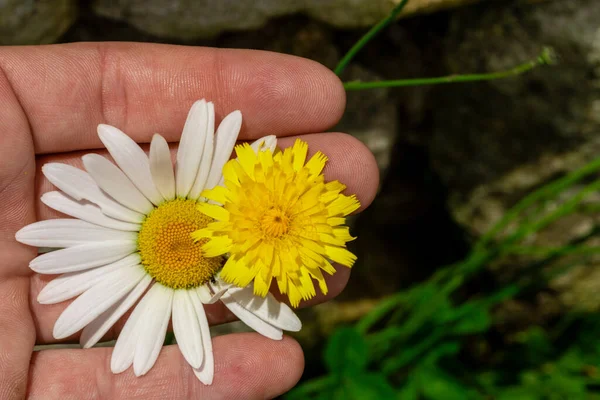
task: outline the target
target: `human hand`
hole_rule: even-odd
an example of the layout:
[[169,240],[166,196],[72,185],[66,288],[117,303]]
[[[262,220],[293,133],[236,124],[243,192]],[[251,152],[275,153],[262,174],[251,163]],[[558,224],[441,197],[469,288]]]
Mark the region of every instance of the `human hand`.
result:
[[[348,186],[347,193],[355,193],[364,207],[373,200],[378,181],[377,169],[371,153],[358,141],[347,135],[335,133],[305,135],[323,130],[335,124],[343,112],[345,95],[341,84],[332,73],[314,62],[274,53],[126,43],[83,44],[0,48],[0,120],[2,124],[0,147],[0,255],[0,398],[19,398],[27,395],[31,398],[196,398],[271,398],[290,389],[299,380],[303,367],[302,351],[294,340],[272,341],[257,334],[235,334],[214,338],[215,380],[211,386],[204,386],[196,378],[175,346],[168,346],[162,352],[154,368],[145,376],[137,379],[130,370],[118,375],[110,373],[110,348],[46,350],[32,353],[34,344],[55,343],[51,327],[69,302],[43,306],[36,302],[37,294],[51,278],[33,273],[27,266],[36,253],[34,248],[16,243],[14,233],[27,224],[61,215],[40,203],[40,194],[55,189],[38,170],[45,162],[57,161],[82,167],[80,158],[83,153],[102,146],[95,132],[97,124],[104,123],[121,128],[139,143],[148,143],[156,130],[170,141],[178,141],[188,108],[194,100],[204,97],[215,102],[218,121],[231,110],[240,109],[245,117],[240,138],[248,140],[271,134],[280,135],[279,148],[289,147],[293,142],[292,135],[302,135],[312,153],[320,149],[330,158],[325,173],[328,180],[338,179]],[[343,266],[328,282],[330,292],[302,305],[321,302],[341,292],[350,274]],[[234,317],[219,303],[206,308],[211,324],[226,322]],[[115,339],[127,315],[106,335],[105,340]],[[66,339],[70,343],[78,340],[78,334]]]

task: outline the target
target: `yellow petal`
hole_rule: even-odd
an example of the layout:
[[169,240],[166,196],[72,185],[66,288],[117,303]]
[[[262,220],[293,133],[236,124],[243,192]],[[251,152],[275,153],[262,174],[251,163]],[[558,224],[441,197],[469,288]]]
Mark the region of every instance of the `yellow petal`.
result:
[[306,167],[309,171],[311,175],[317,175],[321,173],[325,166],[328,159],[323,153],[319,151],[311,157],[307,164],[306,162]]
[[211,240],[204,244],[202,247],[205,257],[213,257],[228,253],[232,245],[232,242],[230,238],[225,236],[219,236],[215,237],[212,237]]
[[208,190],[204,190],[201,194],[201,196],[219,203],[224,205],[228,200],[229,191],[227,188],[218,185],[213,188]]
[[356,260],[356,256],[345,248],[332,246],[326,246],[326,253],[329,258],[334,261],[342,265],[349,267],[353,265]]
[[229,212],[223,207],[219,205],[210,204],[206,203],[198,203],[198,209],[204,214],[219,221],[229,221]]
[[304,165],[306,158],[308,150],[308,144],[300,139],[297,139],[294,144],[292,149],[293,157],[293,167],[294,171],[300,171]]

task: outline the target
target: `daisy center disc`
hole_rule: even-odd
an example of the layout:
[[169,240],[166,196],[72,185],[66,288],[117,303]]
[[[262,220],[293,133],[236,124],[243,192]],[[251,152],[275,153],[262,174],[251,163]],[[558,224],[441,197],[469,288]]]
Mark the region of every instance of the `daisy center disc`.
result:
[[138,236],[138,249],[145,269],[157,282],[174,289],[187,289],[200,286],[210,280],[223,265],[223,257],[204,258],[201,248],[208,239],[202,239],[195,242],[191,236],[192,232],[206,227],[213,219],[201,213],[197,207],[197,202],[193,200],[176,199],[161,204],[149,214],[143,223]]

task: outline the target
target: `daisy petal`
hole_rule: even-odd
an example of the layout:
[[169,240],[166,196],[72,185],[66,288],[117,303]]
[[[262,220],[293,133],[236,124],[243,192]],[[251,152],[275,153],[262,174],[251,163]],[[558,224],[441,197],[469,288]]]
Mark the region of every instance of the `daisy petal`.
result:
[[31,246],[42,247],[68,247],[90,242],[98,242],[108,240],[136,240],[136,233],[109,229],[80,220],[74,219],[51,219],[37,222],[24,227],[16,233],[15,237],[17,241]]
[[163,199],[160,193],[153,183],[147,155],[131,138],[117,128],[104,124],[100,124],[97,129],[99,137],[119,167],[142,193],[148,199],[157,206]]
[[207,103],[208,115],[207,134],[206,132],[205,139],[204,148],[198,172],[191,190],[188,197],[194,199],[200,198],[199,197],[204,188],[210,171],[210,167],[212,162],[214,149],[214,121],[215,117],[214,110],[214,106],[212,102]]
[[37,301],[41,304],[53,304],[61,302],[77,296],[103,280],[116,270],[134,265],[139,264],[141,260],[138,254],[134,253],[120,260],[110,264],[88,270],[63,274],[49,282],[38,294]]
[[182,133],[176,160],[176,191],[178,197],[186,197],[193,185],[200,165],[207,133],[208,115],[208,110],[206,101],[202,99],[193,104],[188,114]]
[[228,293],[225,293],[221,298],[221,300],[229,310],[248,326],[264,336],[274,340],[281,340],[283,336],[282,330],[266,322],[262,319],[258,317],[253,313],[249,311],[241,305],[237,303],[234,297]]
[[129,208],[145,215],[151,211],[154,207],[150,201],[145,197],[124,173],[117,166],[101,155],[95,154],[87,154],[82,157],[84,166],[100,188],[120,203]]
[[210,168],[209,175],[206,182],[205,189],[211,189],[219,183],[222,177],[222,171],[223,167],[230,157],[238,137],[242,122],[242,115],[240,111],[236,110],[226,116],[218,127],[215,137],[215,146],[213,158]]
[[81,334],[80,343],[83,348],[89,348],[95,345],[108,331],[133,305],[143,294],[152,281],[151,275],[144,275],[142,279],[132,291],[120,301],[112,306],[84,328]]
[[42,171],[48,180],[55,186],[76,200],[87,200],[99,206],[103,213],[110,217],[129,222],[138,223],[142,221],[144,217],[143,215],[127,208],[118,203],[104,193],[89,174],[82,170],[69,165],[58,163],[49,163],[42,166]]
[[260,148],[261,151],[269,150],[272,152],[275,150],[277,143],[277,137],[274,135],[268,135],[256,140],[250,146],[257,154]]
[[221,297],[228,289],[228,287],[224,287],[218,288],[215,285],[214,288],[211,284],[212,292],[207,285],[203,285],[196,288],[196,292],[200,299],[203,304],[213,304],[217,302]]
[[197,315],[187,290],[176,290],[174,294],[172,314],[173,330],[178,345],[186,361],[194,368],[200,368],[203,358],[203,352],[200,327],[198,321]]
[[133,311],[127,320],[120,333],[113,349],[111,360],[111,371],[116,374],[123,372],[133,364],[136,344],[139,336],[143,333],[143,329],[139,329],[140,322],[146,315],[152,312],[151,305],[152,296],[150,295],[154,286],[159,286],[155,284],[142,299]]
[[103,242],[84,244],[50,252],[41,255],[32,260],[29,266],[33,271],[44,274],[54,274],[80,271],[108,264],[118,260],[136,251],[137,245],[135,241],[107,241]]
[[150,163],[150,168],[152,175],[153,181],[159,191],[165,200],[171,200],[175,198],[175,180],[169,146],[166,140],[160,134],[155,134],[152,139],[150,147],[149,159]]
[[141,332],[137,338],[133,363],[134,375],[141,376],[147,373],[155,363],[163,345],[171,313],[174,290],[157,283],[150,290],[146,296],[150,298],[146,311],[135,328]]
[[102,213],[101,209],[90,203],[82,202],[78,202],[57,191],[44,193],[41,197],[41,201],[49,207],[62,213],[88,222],[108,228],[125,231],[139,231],[140,225],[117,220],[109,217]]
[[144,270],[138,266],[132,266],[120,269],[107,276],[105,280],[89,289],[71,303],[58,318],[54,326],[53,333],[54,338],[61,339],[70,336],[80,330],[86,325],[92,321],[132,290],[142,278],[144,275]]
[[231,288],[228,292],[235,300],[238,304],[264,321],[276,327],[284,330],[296,332],[300,330],[302,326],[300,319],[296,315],[286,304],[279,301],[269,292],[265,298],[254,295],[252,286],[250,285],[244,288]]
[[190,291],[190,299],[195,309],[201,332],[202,345],[204,354],[203,361],[200,367],[193,370],[199,380],[206,385],[212,384],[214,375],[214,359],[209,325],[204,308],[196,292]]

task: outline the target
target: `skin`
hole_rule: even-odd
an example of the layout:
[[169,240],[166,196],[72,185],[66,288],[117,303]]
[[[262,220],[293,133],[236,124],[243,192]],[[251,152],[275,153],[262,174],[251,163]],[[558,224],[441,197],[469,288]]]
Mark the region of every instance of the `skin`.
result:
[[[331,71],[312,61],[282,54],[245,50],[232,50],[135,43],[76,43],[78,44],[0,48],[0,255],[0,398],[65,399],[108,398],[112,399],[273,398],[294,386],[302,374],[304,363],[301,347],[290,336],[281,341],[272,341],[255,333],[233,334],[215,338],[215,377],[213,385],[205,386],[198,381],[175,345],[165,347],[153,369],[144,377],[136,378],[131,369],[119,375],[110,373],[111,348],[46,350],[33,352],[34,344],[56,343],[51,334],[54,321],[70,302],[42,306],[36,302],[37,293],[53,277],[36,275],[27,266],[37,253],[34,248],[16,243],[14,233],[28,223],[60,216],[39,201],[40,195],[54,189],[40,172],[41,165],[50,160],[64,162],[81,167],[80,155],[90,152],[105,154],[96,133],[96,124],[105,123],[121,128],[139,143],[149,143],[154,132],[162,133],[170,143],[178,140],[189,108],[196,99],[205,98],[215,103],[217,122],[232,110],[241,109],[244,119],[240,139],[249,140],[269,134],[280,135],[279,147],[291,146],[296,135],[309,142],[310,151],[321,150],[330,158],[324,174],[328,180],[337,179],[349,186],[345,194],[356,193],[364,208],[373,201],[378,183],[378,172],[373,156],[363,144],[348,135],[337,133],[320,133],[336,124],[345,109],[345,93],[340,81]],[[348,268],[338,267],[338,273],[329,279],[330,292],[301,305],[317,304],[337,295],[344,287],[349,276]],[[221,304],[209,307],[208,314],[212,325],[232,320]],[[104,338],[116,338],[127,315]],[[77,342],[78,334],[65,341]]]

